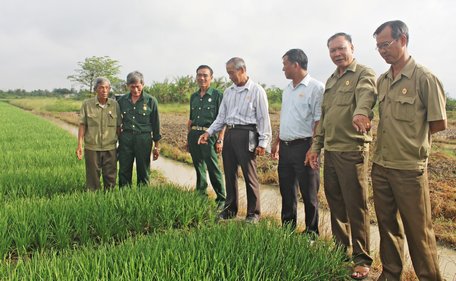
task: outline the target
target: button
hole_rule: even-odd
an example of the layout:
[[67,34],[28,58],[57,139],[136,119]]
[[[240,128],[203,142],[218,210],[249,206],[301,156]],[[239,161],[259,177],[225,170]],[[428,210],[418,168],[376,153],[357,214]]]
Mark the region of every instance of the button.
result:
[[135,126],[136,125],[132,125],[133,129]]
[[133,109],[136,109],[134,106]]
[[201,107],[199,107],[199,110],[201,110]]
[[200,118],[198,115],[197,118]]
[[131,117],[134,119],[135,119],[135,116]]

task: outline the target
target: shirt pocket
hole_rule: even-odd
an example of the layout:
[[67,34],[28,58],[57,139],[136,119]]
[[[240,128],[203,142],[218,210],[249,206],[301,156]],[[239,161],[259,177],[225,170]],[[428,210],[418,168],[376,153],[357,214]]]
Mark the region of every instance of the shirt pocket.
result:
[[415,108],[416,96],[399,96],[394,99],[393,106],[392,110],[393,116],[396,120],[410,122],[414,120],[416,112],[415,113]]
[[149,124],[150,122],[150,118],[151,110],[147,108],[148,109],[141,109],[137,111],[137,118],[139,123],[144,124]]
[[113,127],[117,126],[117,118],[118,118],[116,113],[114,112],[108,112],[107,116],[108,122],[107,122],[109,127]]
[[93,112],[89,112],[87,115],[87,126],[90,127],[97,127],[99,124],[99,117],[97,113]]
[[352,89],[345,89],[337,93],[336,102],[336,104],[340,106],[345,106],[353,104],[354,96],[354,90]]

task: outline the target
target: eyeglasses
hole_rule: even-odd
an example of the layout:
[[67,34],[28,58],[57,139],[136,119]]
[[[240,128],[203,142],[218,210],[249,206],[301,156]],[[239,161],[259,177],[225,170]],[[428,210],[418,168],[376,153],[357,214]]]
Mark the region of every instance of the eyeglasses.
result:
[[385,42],[384,42],[380,44],[379,43],[376,47],[376,50],[379,51],[383,49],[389,48],[391,44],[395,41],[395,39],[394,40],[387,42],[389,41]]

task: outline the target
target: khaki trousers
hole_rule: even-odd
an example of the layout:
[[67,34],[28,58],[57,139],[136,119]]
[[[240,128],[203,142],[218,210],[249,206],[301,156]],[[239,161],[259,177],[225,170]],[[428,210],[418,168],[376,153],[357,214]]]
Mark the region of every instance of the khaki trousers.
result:
[[94,151],[85,149],[84,154],[85,152],[86,180],[86,187],[92,190],[101,189],[100,176],[102,176],[103,180],[103,185],[105,189],[112,188],[116,185],[117,166],[117,162],[116,149],[111,150],[107,151]]
[[338,152],[330,151],[325,151],[324,156],[324,190],[330,208],[332,232],[336,242],[344,246],[347,251],[352,248],[352,258],[355,264],[369,266],[373,263],[370,254],[370,223],[367,203],[368,185],[368,150],[366,151]]
[[375,208],[378,221],[380,236],[380,255],[383,266],[383,272],[378,280],[400,280],[404,263],[404,231],[408,242],[410,255],[415,272],[420,281],[438,281],[442,279],[439,269],[436,246],[436,242],[431,219],[431,211],[427,175],[427,171],[402,170],[386,168],[374,163],[372,169],[372,178]]

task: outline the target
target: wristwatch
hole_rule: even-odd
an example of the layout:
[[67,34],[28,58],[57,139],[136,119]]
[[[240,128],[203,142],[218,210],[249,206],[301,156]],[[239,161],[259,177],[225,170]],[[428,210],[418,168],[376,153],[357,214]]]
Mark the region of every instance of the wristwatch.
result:
[[222,144],[223,140],[222,139],[218,139],[216,142],[216,143],[221,144]]

